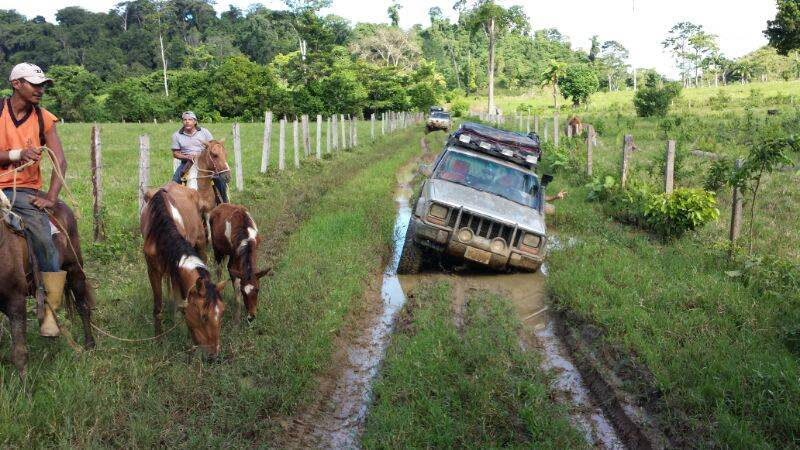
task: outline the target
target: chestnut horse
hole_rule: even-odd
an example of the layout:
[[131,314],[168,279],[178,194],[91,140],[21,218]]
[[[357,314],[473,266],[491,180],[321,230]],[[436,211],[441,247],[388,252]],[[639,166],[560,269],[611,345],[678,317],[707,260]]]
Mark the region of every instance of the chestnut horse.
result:
[[219,176],[228,183],[231,178],[231,172],[227,162],[227,153],[223,144],[225,140],[211,140],[205,144],[205,148],[196,159],[196,171],[189,169],[186,186],[197,191],[199,195],[198,205],[200,213],[203,218],[207,233],[207,239],[210,240],[210,232],[209,221],[210,213],[216,205],[222,203],[214,188],[212,180],[213,176]]
[[[10,213],[9,204],[0,205],[0,281],[0,310],[10,319],[12,340],[12,360],[18,371],[20,379],[24,379],[27,360],[26,329],[26,296],[35,294],[36,288],[34,284],[27,243],[23,235],[11,230],[2,219]],[[84,346],[88,349],[95,348],[95,343],[91,330],[91,311],[94,305],[94,297],[82,269],[83,263],[77,224],[74,214],[67,205],[59,201],[50,213],[59,232],[53,238],[61,258],[61,268],[67,272],[67,292],[72,294],[75,306],[82,320],[84,335]]]
[[153,313],[156,336],[162,335],[162,279],[168,275],[171,285],[173,299],[182,311],[193,342],[215,358],[220,352],[220,331],[224,305],[219,293],[226,283],[214,284],[204,262],[205,256],[206,238],[198,208],[198,193],[184,186],[171,183],[153,193],[148,193],[148,202],[141,212],[141,230],[144,241],[143,249],[154,299]]
[[212,245],[217,266],[217,278],[221,277],[221,262],[228,257],[227,266],[230,277],[233,282],[235,309],[235,320],[239,320],[241,316],[241,305],[239,301],[239,296],[241,292],[247,311],[247,319],[250,323],[255,317],[258,300],[259,286],[259,279],[269,273],[270,269],[257,271],[257,250],[261,241],[256,224],[245,207],[231,204],[221,204],[212,211],[210,219],[212,241]]

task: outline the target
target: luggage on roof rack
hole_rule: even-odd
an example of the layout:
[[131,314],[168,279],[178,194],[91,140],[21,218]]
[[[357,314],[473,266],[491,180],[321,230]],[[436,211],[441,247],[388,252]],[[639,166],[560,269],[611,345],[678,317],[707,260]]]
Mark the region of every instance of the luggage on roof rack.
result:
[[540,142],[537,135],[533,133],[526,135],[498,129],[477,123],[471,122],[465,122],[449,137],[448,144],[458,146],[485,153],[519,164],[534,168],[538,165],[541,154]]

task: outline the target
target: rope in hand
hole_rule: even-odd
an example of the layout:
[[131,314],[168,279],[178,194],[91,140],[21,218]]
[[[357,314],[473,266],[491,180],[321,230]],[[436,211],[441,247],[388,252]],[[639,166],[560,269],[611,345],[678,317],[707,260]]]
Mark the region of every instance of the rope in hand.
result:
[[176,322],[171,328],[155,336],[150,337],[146,338],[140,338],[136,339],[124,338],[116,336],[102,329],[93,323],[91,325],[95,330],[104,335],[110,338],[121,341],[126,342],[134,342],[132,343],[144,342],[158,339],[168,334],[177,328],[180,324],[180,322]]

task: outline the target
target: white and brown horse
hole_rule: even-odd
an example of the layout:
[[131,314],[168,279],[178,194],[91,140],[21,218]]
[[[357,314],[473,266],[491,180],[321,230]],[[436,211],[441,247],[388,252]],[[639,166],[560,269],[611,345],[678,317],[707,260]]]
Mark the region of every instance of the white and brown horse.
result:
[[[0,310],[9,318],[11,325],[12,349],[12,360],[18,371],[20,378],[24,378],[27,359],[26,326],[26,296],[35,294],[36,289],[26,240],[23,235],[11,230],[2,219],[9,211],[10,205],[6,204],[0,212],[0,281]],[[67,272],[67,293],[71,293],[76,308],[83,322],[84,344],[87,349],[95,348],[95,343],[91,330],[91,312],[94,305],[94,297],[82,269],[83,261],[76,219],[73,213],[67,205],[59,201],[50,213],[59,231],[53,238],[61,258],[61,268]]]
[[257,270],[257,251],[261,241],[256,224],[245,207],[231,204],[221,204],[212,211],[210,221],[211,227],[212,245],[218,270],[217,277],[221,276],[221,263],[226,257],[228,272],[233,283],[235,307],[235,319],[239,321],[241,314],[241,305],[239,301],[239,294],[241,293],[247,312],[248,323],[252,321],[255,317],[257,307],[259,290],[259,279],[269,273],[271,269]]
[[167,276],[172,287],[173,300],[179,303],[193,342],[214,358],[220,352],[220,331],[224,305],[219,293],[227,283],[214,284],[205,263],[206,235],[198,208],[198,192],[181,185],[171,183],[153,193],[148,193],[148,202],[141,212],[141,230],[144,241],[144,251],[154,301],[153,308],[155,335],[160,335],[163,303],[162,296],[162,280]]

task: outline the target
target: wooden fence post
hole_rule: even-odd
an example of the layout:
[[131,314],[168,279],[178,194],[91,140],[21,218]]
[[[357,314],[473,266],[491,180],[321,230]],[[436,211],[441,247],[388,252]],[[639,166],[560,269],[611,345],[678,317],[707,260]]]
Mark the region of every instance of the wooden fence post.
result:
[[316,157],[318,160],[322,158],[321,147],[321,142],[322,120],[322,116],[318,114],[316,118]]
[[293,155],[295,169],[300,167],[299,148],[299,133],[298,118],[296,115],[293,122]]
[[279,170],[281,171],[285,170],[285,137],[286,119],[285,115],[280,121],[279,126]]
[[338,115],[334,114],[332,116],[332,148],[334,152],[339,151],[338,134]]
[[623,144],[622,157],[621,169],[620,184],[623,189],[626,187],[628,169],[629,167],[629,160],[630,154],[633,148],[633,135],[625,135]]
[[236,168],[236,189],[241,192],[243,189],[243,177],[242,160],[241,147],[239,126],[238,122],[234,122],[233,127],[233,143],[235,160]]
[[92,140],[91,150],[92,166],[92,210],[94,221],[93,233],[95,242],[105,240],[105,225],[103,222],[103,178],[102,171],[103,167],[102,148],[100,144],[100,128],[96,124],[92,128],[92,132],[91,136]]
[[674,165],[675,161],[676,141],[672,140],[668,140],[666,147],[666,152],[665,177],[665,193],[672,194],[673,190],[674,182]]
[[[741,191],[738,187],[734,187],[732,199],[731,218],[729,234],[730,246],[729,256],[732,257],[734,253],[734,245],[739,236],[741,231],[743,210],[743,196]],[[740,170],[743,164],[742,159],[736,159],[735,166],[736,171]]]
[[353,147],[359,146],[358,145],[358,117],[354,115],[352,123],[353,134],[352,143]]
[[586,149],[587,147],[587,172],[586,170],[587,175],[591,177],[593,173],[593,145],[594,141],[593,140],[594,128],[590,125],[587,130]]
[[374,111],[371,115],[370,122],[371,120],[371,140],[374,141],[375,139],[375,115]]
[[381,136],[385,136],[386,115],[386,112],[385,111],[381,113]]
[[326,152],[327,154],[331,154],[331,140],[332,126],[331,128],[332,119],[330,115],[327,120],[326,139]]
[[347,148],[346,136],[345,125],[346,125],[345,120],[345,116],[344,114],[340,114],[340,130],[341,146],[342,150],[346,150]]
[[573,136],[573,128],[571,125],[567,124],[566,134],[568,138],[574,137]]
[[558,147],[559,143],[559,136],[558,115],[558,110],[554,111],[553,124],[553,141],[555,146]]
[[271,141],[272,111],[266,111],[265,114],[264,128],[264,132],[262,146],[262,158],[260,170],[261,173],[265,173],[267,170],[269,165],[270,151]]
[[145,202],[144,195],[146,190],[149,186],[149,135],[139,135],[139,187],[138,191],[139,207],[140,214]]
[[311,152],[310,140],[309,119],[309,115],[302,115],[302,130],[303,138],[304,156],[309,156]]
[[534,115],[534,131],[538,136],[539,130],[539,117],[538,115]]

